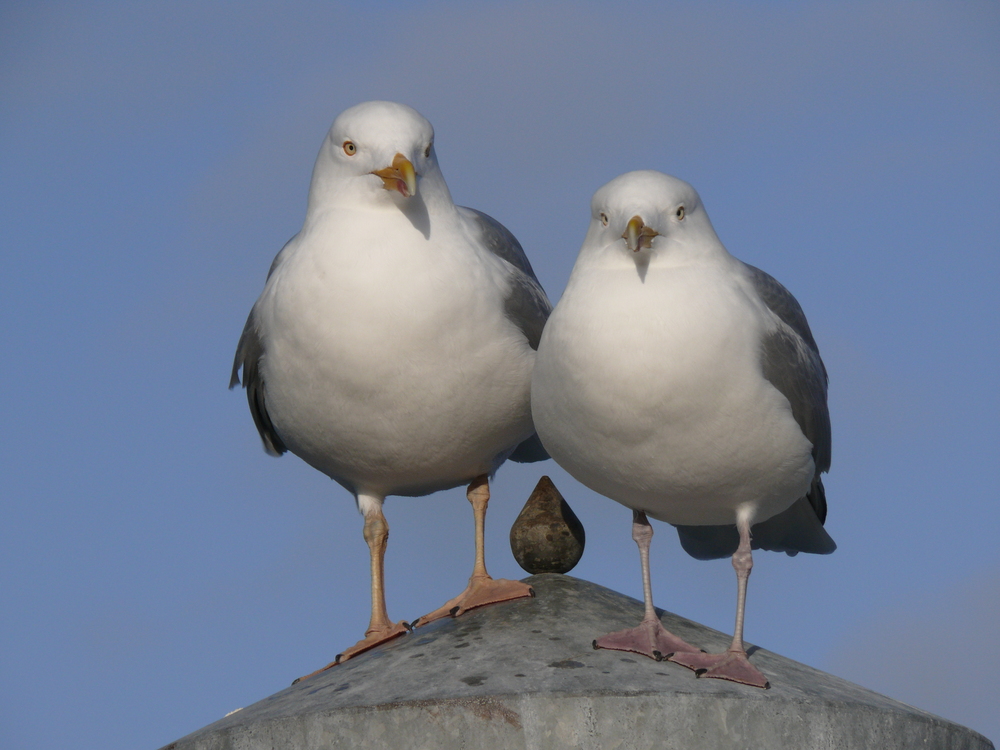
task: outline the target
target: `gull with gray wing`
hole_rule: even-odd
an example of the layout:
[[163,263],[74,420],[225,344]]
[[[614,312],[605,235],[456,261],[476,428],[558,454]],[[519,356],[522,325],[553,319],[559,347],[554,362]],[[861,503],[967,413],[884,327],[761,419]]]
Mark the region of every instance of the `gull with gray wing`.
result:
[[[532,412],[541,442],[554,459],[582,483],[633,510],[633,537],[639,546],[647,614],[638,627],[600,637],[594,645],[674,660],[703,675],[766,687],[767,679],[749,662],[742,640],[747,582],[752,566],[752,549],[828,554],[836,547],[824,527],[827,505],[820,475],[830,467],[831,444],[826,371],[800,305],[773,277],[731,256],[719,240],[695,190],[685,182],[652,170],[624,174],[598,190],[593,199],[590,227],[564,293],[548,321],[537,354],[532,387]],[[737,616],[733,643],[725,654],[706,654],[663,629],[653,609],[648,558],[652,531],[647,516],[676,525],[684,549],[700,560],[731,555],[738,582]]]
[[327,668],[407,632],[408,624],[388,619],[383,584],[388,527],[382,507],[387,495],[419,496],[466,484],[476,525],[476,558],[467,590],[421,619],[421,623],[494,602],[531,595],[530,587],[517,581],[493,580],[486,571],[482,540],[490,477],[505,460],[533,461],[548,458],[535,435],[529,404],[531,374],[538,342],[551,306],[518,242],[499,222],[480,212],[454,205],[436,160],[431,123],[409,107],[391,102],[366,102],[338,115],[323,143],[314,168],[304,225],[274,259],[263,291],[251,311],[237,349],[230,387],[237,386],[241,367],[250,410],[268,454],[292,452],[351,491],[364,518],[364,536],[371,552],[372,619],[364,638],[338,656]]

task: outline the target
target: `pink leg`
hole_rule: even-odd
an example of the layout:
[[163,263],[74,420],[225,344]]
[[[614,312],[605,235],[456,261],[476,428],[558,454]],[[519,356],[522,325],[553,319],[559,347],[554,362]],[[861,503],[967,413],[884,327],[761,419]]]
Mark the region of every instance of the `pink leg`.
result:
[[406,634],[410,628],[409,623],[401,622],[393,623],[388,616],[385,602],[384,585],[384,557],[387,545],[389,527],[379,505],[365,515],[364,537],[370,549],[371,567],[371,593],[372,609],[370,623],[363,639],[336,656],[335,660],[322,668],[295,680],[294,684],[333,667],[380,644]]
[[634,628],[613,632],[596,639],[593,643],[594,648],[627,651],[648,656],[658,661],[678,652],[692,652],[699,653],[697,649],[666,630],[661,623],[653,607],[649,567],[649,551],[653,531],[643,511],[633,511],[633,538],[639,549],[642,570],[645,606],[645,615],[639,625]]
[[753,566],[751,547],[750,525],[747,519],[739,519],[738,524],[740,536],[739,546],[732,559],[732,563],[738,577],[738,595],[735,630],[732,643],[728,650],[721,654],[697,654],[679,653],[669,659],[695,671],[699,677],[719,678],[758,687],[769,688],[769,683],[762,673],[750,664],[743,643],[743,632],[747,584]]
[[471,609],[489,604],[520,598],[534,596],[534,590],[525,583],[504,579],[493,579],[488,573],[485,565],[484,544],[485,517],[490,495],[487,475],[482,475],[474,480],[468,487],[467,496],[474,509],[476,544],[476,554],[473,573],[466,588],[463,592],[432,612],[415,620],[413,626],[418,627],[448,616],[456,617]]

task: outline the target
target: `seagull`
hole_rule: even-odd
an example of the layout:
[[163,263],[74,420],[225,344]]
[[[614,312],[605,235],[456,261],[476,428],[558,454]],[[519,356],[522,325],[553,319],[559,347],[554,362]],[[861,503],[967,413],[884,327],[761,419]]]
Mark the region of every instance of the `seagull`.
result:
[[[646,611],[641,625],[598,638],[594,647],[624,650],[675,661],[703,675],[767,688],[767,680],[749,661],[742,641],[746,591],[754,549],[829,554],[837,547],[825,530],[826,502],[820,474],[830,469],[831,434],[827,400],[827,374],[802,309],[793,296],[770,275],[731,256],[716,235],[696,190],[681,180],[651,170],[626,173],[608,183],[594,194],[590,226],[564,293],[548,321],[536,357],[532,386],[532,414],[539,437],[552,458],[583,484],[633,510],[633,538],[639,547]],[[653,609],[648,556],[652,532],[648,516],[676,525],[683,548],[698,560],[730,556],[739,582],[735,631],[731,647],[723,654],[706,654],[663,629]]]
[[491,476],[506,459],[524,462],[548,458],[536,437],[530,411],[530,380],[537,346],[551,306],[520,244],[506,228],[485,213],[454,205],[437,162],[431,124],[410,106],[376,100],[351,107],[337,117],[321,147],[312,176],[304,225],[273,260],[262,294],[252,308],[237,347],[230,387],[238,386],[240,368],[250,410],[267,454],[292,452],[351,492],[364,519],[364,537],[370,549],[372,614],[366,636],[317,673],[409,631],[409,623],[389,620],[384,597],[384,560],[389,528],[382,508],[386,495],[419,496],[465,484],[475,513],[476,547],[474,570],[466,591],[418,621],[422,624],[485,604],[533,595],[531,588],[521,582],[490,578],[484,561],[483,532]]

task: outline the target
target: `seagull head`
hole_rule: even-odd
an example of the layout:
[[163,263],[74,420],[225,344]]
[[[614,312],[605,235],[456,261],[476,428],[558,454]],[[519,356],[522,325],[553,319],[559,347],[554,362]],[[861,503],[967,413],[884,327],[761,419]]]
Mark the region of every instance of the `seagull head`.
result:
[[416,111],[403,104],[372,100],[347,109],[336,118],[325,140],[316,163],[310,195],[310,203],[341,199],[383,202],[390,200],[406,202],[413,198],[428,180],[442,182],[433,147],[434,132],[430,123]]
[[627,172],[597,190],[592,200],[592,219],[587,238],[590,247],[620,257],[631,257],[643,276],[653,256],[680,258],[705,252],[708,247],[720,245],[696,190],[686,182],[653,170]]

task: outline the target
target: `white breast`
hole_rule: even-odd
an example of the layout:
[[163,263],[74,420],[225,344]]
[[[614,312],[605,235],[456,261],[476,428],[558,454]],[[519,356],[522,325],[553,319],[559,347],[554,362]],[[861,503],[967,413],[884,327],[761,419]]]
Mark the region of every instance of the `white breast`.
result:
[[813,474],[811,445],[793,419],[788,401],[761,376],[759,342],[771,315],[744,292],[736,276],[713,264],[668,269],[650,268],[643,283],[634,268],[575,270],[568,289],[548,322],[538,354],[533,382],[533,412],[536,429],[550,455],[587,486],[624,504],[671,523],[693,525],[733,523],[739,506],[750,507],[758,521],[780,512],[805,493]]
[[398,212],[371,217],[353,213],[304,234],[271,278],[258,305],[266,355],[262,367],[268,395],[268,409],[277,430],[293,452],[348,487],[391,494],[419,494],[454,485],[495,469],[498,457],[532,433],[528,393],[534,353],[503,313],[503,278],[496,258],[475,252],[466,244],[450,246],[420,233]]

